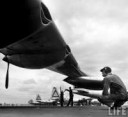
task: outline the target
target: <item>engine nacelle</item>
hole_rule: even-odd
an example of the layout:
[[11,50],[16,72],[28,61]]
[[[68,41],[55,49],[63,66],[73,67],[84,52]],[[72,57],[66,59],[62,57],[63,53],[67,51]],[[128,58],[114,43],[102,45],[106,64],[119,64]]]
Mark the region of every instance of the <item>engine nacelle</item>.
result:
[[89,79],[86,77],[66,77],[68,78],[64,79],[64,81],[75,86],[77,88],[83,88],[93,90],[102,90],[103,88],[103,81],[101,80],[93,80]]

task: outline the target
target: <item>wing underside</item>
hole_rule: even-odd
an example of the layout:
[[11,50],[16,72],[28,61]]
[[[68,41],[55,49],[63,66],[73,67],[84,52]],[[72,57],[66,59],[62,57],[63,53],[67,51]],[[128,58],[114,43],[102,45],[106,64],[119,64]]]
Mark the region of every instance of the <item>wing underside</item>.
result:
[[71,53],[65,57],[66,58],[57,63],[47,68],[48,69],[62,74],[68,76],[74,77],[87,76],[87,74],[86,74],[80,70],[80,69],[77,62],[76,61],[72,54]]

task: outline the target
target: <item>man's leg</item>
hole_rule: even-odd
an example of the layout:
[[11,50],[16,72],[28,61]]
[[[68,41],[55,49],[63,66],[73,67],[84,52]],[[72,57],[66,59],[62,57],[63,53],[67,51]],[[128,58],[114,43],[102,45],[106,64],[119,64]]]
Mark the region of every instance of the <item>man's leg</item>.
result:
[[105,105],[108,105],[106,106],[111,107],[111,105],[112,105],[114,101],[107,96],[103,96],[99,98],[98,101]]
[[115,101],[115,102],[112,108],[117,108],[122,106],[126,101],[122,100],[119,100]]
[[122,95],[116,95],[115,99],[117,100],[114,102],[114,104],[112,108],[117,108],[122,106],[127,100],[127,96],[120,94]]
[[[98,99],[100,102],[110,107],[113,106],[111,107],[119,107],[124,104],[125,100],[124,101],[125,97],[124,99],[123,95],[111,94],[107,96],[103,96]],[[115,104],[112,106],[113,102]]]
[[71,99],[71,105],[73,108],[73,99]]
[[70,98],[67,105],[68,107],[71,102],[71,100]]
[[63,101],[61,101],[61,107],[63,107]]

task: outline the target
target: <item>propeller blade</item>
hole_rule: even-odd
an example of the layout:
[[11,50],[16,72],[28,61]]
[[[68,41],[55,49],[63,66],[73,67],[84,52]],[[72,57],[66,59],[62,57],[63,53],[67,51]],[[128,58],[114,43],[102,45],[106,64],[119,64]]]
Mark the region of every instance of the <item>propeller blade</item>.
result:
[[7,90],[9,83],[9,61],[8,63],[7,70],[6,77],[5,86]]

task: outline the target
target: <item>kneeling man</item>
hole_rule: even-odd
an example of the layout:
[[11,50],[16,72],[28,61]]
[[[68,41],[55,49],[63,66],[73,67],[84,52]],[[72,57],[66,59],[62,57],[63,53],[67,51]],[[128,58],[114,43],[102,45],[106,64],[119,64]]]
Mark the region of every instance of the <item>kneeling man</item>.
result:
[[124,84],[120,78],[120,77],[114,74],[112,74],[112,71],[110,67],[105,67],[99,71],[103,72],[102,73],[103,78],[104,76],[103,85],[103,91],[102,95],[98,100],[102,103],[112,108],[122,107],[120,106],[122,105],[127,101],[128,95],[127,97],[127,92],[126,88]]

